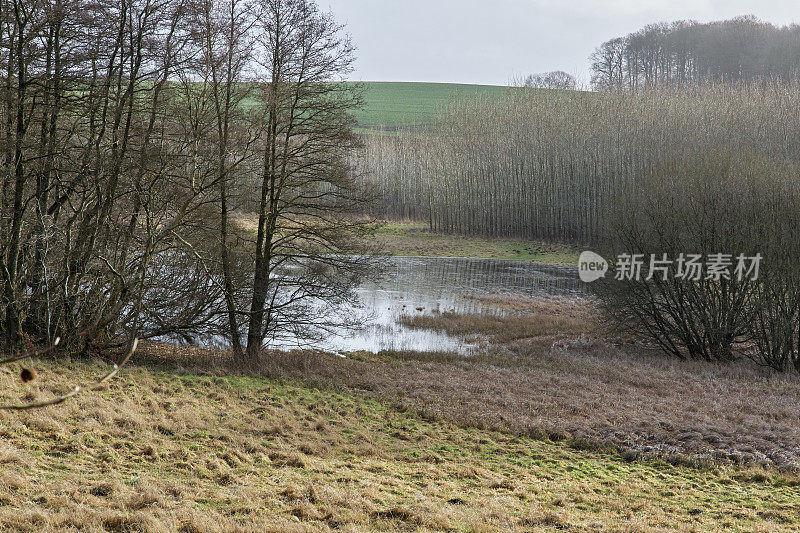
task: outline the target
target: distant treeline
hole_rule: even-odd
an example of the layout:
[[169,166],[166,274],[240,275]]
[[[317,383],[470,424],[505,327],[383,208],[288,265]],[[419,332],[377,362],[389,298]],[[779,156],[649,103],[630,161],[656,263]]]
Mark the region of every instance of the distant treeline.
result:
[[688,158],[721,150],[778,164],[796,162],[800,156],[800,84],[777,83],[736,86],[710,84],[689,88],[658,88],[630,93],[610,94],[525,91],[510,93],[502,101],[484,99],[455,104],[441,114],[438,127],[433,133],[403,132],[390,136],[366,136],[362,164],[367,179],[382,199],[373,213],[388,218],[408,218],[427,221],[434,231],[463,234],[553,240],[577,243],[596,243],[602,238],[604,221],[614,196],[626,185],[641,186],[648,173]]
[[750,16],[724,21],[701,23],[690,21],[665,22],[649,25],[634,33],[606,41],[592,55],[592,85],[597,90],[628,90],[646,86],[713,81],[731,83],[769,78],[794,79],[800,71],[800,26],[796,25],[778,27]]

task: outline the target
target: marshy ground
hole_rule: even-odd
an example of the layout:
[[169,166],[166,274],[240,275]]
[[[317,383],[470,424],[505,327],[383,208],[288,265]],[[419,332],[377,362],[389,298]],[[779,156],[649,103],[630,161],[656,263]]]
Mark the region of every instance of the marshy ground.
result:
[[391,255],[400,256],[469,257],[495,259],[527,260],[553,264],[577,264],[578,252],[568,246],[558,244],[507,239],[472,237],[431,232],[426,224],[422,222],[407,221],[403,222],[393,221],[382,224],[377,231],[377,236],[385,252]]
[[[458,235],[433,232],[425,222],[413,221],[387,221],[373,220],[376,226],[375,235],[369,238],[370,245],[376,245],[381,252],[390,256],[447,257],[498,259],[532,261],[560,265],[576,265],[580,254],[575,248],[562,244],[521,240]],[[254,235],[257,230],[257,217],[251,213],[238,213],[235,219],[236,227],[245,235]]]
[[[795,530],[800,517],[800,488],[797,414],[800,403],[800,378],[773,375],[747,364],[716,366],[677,362],[597,334],[586,301],[538,301],[492,296],[508,312],[503,316],[438,316],[413,325],[481,336],[486,348],[471,358],[443,353],[357,353],[345,358],[313,351],[269,354],[261,366],[244,371],[233,369],[225,352],[155,344],[143,345],[135,362],[107,387],[46,410],[0,414],[0,526],[20,530],[212,531],[439,530],[490,531],[523,530],[693,530],[729,528],[751,531]],[[0,372],[3,396],[45,399],[101,373],[107,367],[92,361],[35,362],[38,375],[30,384],[19,381],[19,368],[9,367]]]

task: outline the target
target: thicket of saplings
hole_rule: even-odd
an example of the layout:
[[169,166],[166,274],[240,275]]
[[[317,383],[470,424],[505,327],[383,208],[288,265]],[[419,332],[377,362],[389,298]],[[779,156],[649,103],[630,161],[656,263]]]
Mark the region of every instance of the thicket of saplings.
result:
[[384,203],[376,212],[383,216],[427,220],[434,231],[565,241],[598,247],[611,259],[619,253],[667,254],[674,259],[680,254],[763,255],[760,280],[676,280],[673,269],[665,282],[658,277],[646,282],[607,282],[596,286],[611,323],[656,343],[677,357],[727,361],[741,353],[776,369],[800,368],[800,243],[800,196],[797,176],[800,148],[800,88],[795,84],[759,84],[735,86],[709,85],[687,89],[663,89],[624,94],[573,94],[518,91],[500,103],[480,101],[458,104],[443,112],[441,124],[431,132],[406,131],[394,136],[368,137],[363,164],[373,185],[383,193]]
[[[643,177],[642,182],[621,188],[608,214],[603,251],[612,260],[620,253],[644,255],[640,281],[610,277],[595,285],[608,324],[656,343],[668,353],[679,357],[715,361],[731,361],[741,354],[776,370],[800,369],[800,240],[800,187],[796,162],[766,160],[749,153],[735,153],[722,148],[671,162]],[[704,270],[697,276],[690,274],[688,279],[679,278],[679,254],[702,254]],[[717,277],[707,268],[710,255],[729,254],[724,275]],[[650,256],[662,259],[665,253],[672,262],[667,272],[656,270],[649,280]],[[757,253],[762,256],[759,270],[748,272]],[[746,270],[736,272],[740,253],[749,259],[742,263]]]
[[535,91],[524,89],[512,91],[502,101],[481,99],[457,103],[442,111],[437,124],[430,130],[405,130],[393,135],[367,135],[361,163],[367,178],[383,199],[372,213],[387,218],[408,218],[427,222],[434,231],[464,234],[550,240],[586,244],[598,243],[609,203],[625,184],[638,183],[648,172],[670,161],[678,161],[723,147],[734,153],[749,153],[775,162],[800,158],[800,87],[796,85],[763,84],[734,87],[711,85],[690,89],[663,89],[622,94]]

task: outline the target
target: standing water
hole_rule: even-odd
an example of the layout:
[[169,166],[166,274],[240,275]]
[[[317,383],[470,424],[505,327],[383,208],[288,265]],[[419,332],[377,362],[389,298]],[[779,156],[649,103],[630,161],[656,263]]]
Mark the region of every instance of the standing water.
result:
[[525,261],[461,258],[405,257],[392,257],[385,260],[385,271],[380,279],[363,285],[356,290],[361,302],[353,313],[363,313],[365,317],[364,327],[355,331],[342,331],[330,336],[318,344],[321,349],[335,352],[396,350],[468,352],[470,347],[465,341],[435,331],[409,328],[400,323],[401,316],[429,315],[447,312],[465,313],[498,312],[476,297],[494,294],[515,295],[529,297],[552,296],[574,296],[582,294],[582,288],[575,268]]

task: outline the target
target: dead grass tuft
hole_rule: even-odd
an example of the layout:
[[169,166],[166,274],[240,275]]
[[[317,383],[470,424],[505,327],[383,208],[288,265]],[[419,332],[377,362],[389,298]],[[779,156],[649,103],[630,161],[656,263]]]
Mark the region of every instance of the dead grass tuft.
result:
[[449,335],[465,337],[472,339],[484,338],[493,343],[507,343],[523,339],[542,337],[558,337],[590,333],[597,329],[593,316],[594,305],[586,300],[574,299],[570,300],[561,298],[532,299],[494,295],[471,298],[503,313],[492,312],[466,313],[447,312],[431,315],[406,315],[401,317],[400,322],[407,327],[447,332]]
[[160,504],[162,500],[161,496],[156,493],[154,489],[148,487],[138,491],[128,499],[127,508],[134,510],[140,510],[153,505]]
[[422,522],[414,512],[408,508],[396,506],[386,510],[377,511],[372,514],[372,517],[377,520],[398,521],[413,524],[418,524]]

